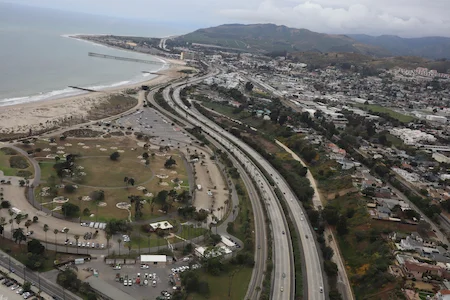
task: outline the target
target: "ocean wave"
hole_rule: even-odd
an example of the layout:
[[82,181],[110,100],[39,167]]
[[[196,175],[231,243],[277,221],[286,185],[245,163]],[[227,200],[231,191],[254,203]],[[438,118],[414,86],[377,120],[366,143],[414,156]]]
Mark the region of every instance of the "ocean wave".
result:
[[[40,93],[35,95],[29,96],[0,99],[0,106],[7,106],[27,103],[40,101],[45,100],[49,100],[87,94],[88,92],[72,88],[64,88],[66,89],[57,90],[49,92]],[[102,91],[114,88],[124,87],[134,85],[139,83],[144,82],[149,80],[148,76],[144,76],[144,74],[140,75],[142,76],[137,76],[130,80],[126,80],[110,84],[98,85],[94,85],[85,87],[85,88],[95,90]],[[153,75],[152,73],[147,75]]]

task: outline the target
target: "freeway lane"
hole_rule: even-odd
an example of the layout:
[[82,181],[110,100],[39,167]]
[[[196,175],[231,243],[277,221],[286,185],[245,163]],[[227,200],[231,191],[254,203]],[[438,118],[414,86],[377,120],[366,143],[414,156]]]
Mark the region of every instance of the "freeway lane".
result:
[[[292,214],[295,224],[300,235],[306,263],[308,298],[312,300],[325,299],[323,291],[323,274],[321,261],[319,255],[319,250],[314,238],[313,231],[310,225],[302,216],[304,212],[303,208],[286,182],[274,168],[253,149],[229,133],[225,131],[217,125],[205,117],[191,110],[185,109],[179,97],[180,87],[177,87],[173,93],[174,101],[178,104],[180,108],[171,105],[182,114],[180,107],[184,109],[184,113],[189,113],[193,119],[197,119],[201,122],[199,125],[205,124],[201,128],[213,136],[219,132],[221,133],[221,136],[234,143],[241,149],[257,160],[266,171],[273,176],[279,189],[284,192],[286,199],[288,199],[287,204]],[[274,285],[280,287],[280,282],[276,280],[280,274],[275,271],[275,281]],[[273,228],[273,232],[280,228],[277,223]],[[276,294],[273,299],[278,299]],[[208,131],[208,127],[213,132]]]
[[[293,288],[292,281],[294,280],[293,255],[292,246],[288,231],[286,221],[279,203],[270,185],[260,170],[254,166],[259,178],[258,182],[263,191],[264,197],[269,207],[269,216],[272,223],[272,230],[274,233],[274,273],[275,277],[273,282],[272,299],[288,300],[293,298]],[[166,89],[164,95],[167,102],[181,115],[187,114],[188,121],[200,127],[208,134],[217,140],[222,143],[228,143],[228,149],[236,148],[229,141],[222,138],[223,134],[223,130],[214,123],[200,114],[195,114],[190,109],[183,110],[179,107],[184,107],[179,97],[180,87],[176,87],[173,94],[177,106],[169,96],[169,88]],[[249,164],[254,164],[247,157],[246,160]],[[205,78],[199,78],[190,83],[199,81]]]
[[[241,162],[236,159],[226,148],[211,137],[206,136],[216,147],[227,153],[234,166],[237,168],[246,187],[249,193],[249,197],[251,202],[255,218],[255,266],[253,269],[252,275],[245,299],[258,299],[261,292],[261,290],[256,287],[262,287],[266,269],[267,258],[268,252],[266,238],[267,240],[267,234],[265,220],[261,201],[259,200],[256,188],[249,176],[246,172]],[[186,123],[185,121],[159,106],[155,101],[153,97],[155,93],[149,93],[148,98],[147,98],[157,109],[173,119],[175,119],[181,122]],[[245,167],[248,169],[250,165],[246,163]]]

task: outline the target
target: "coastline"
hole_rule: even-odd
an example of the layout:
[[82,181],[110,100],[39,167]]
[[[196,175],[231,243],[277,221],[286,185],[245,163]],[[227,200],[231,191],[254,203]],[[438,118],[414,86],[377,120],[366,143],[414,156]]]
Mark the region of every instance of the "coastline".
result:
[[[31,131],[48,131],[60,125],[64,119],[80,118],[80,124],[82,119],[87,117],[92,109],[108,100],[109,96],[114,95],[123,94],[126,90],[138,88],[143,85],[153,86],[163,84],[184,75],[178,71],[186,68],[184,62],[150,55],[164,62],[163,68],[157,71],[158,75],[146,80],[118,86],[101,89],[97,92],[81,92],[76,95],[63,95],[37,101],[0,106],[0,136],[11,136],[17,134],[23,134]],[[127,49],[120,49],[125,51]]]

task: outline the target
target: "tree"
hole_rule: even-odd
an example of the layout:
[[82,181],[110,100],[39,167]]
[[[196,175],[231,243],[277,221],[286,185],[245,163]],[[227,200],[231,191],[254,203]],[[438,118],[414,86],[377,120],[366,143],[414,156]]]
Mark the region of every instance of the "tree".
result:
[[103,201],[105,198],[105,194],[103,190],[96,190],[92,192],[90,196],[93,201]]
[[115,161],[117,161],[119,159],[120,155],[120,153],[116,151],[117,152],[113,152],[110,156],[110,160]]
[[69,193],[73,193],[77,190],[76,189],[73,185],[67,184],[69,185],[65,185],[64,188],[65,192]]
[[347,220],[346,216],[342,215],[341,215],[337,224],[336,229],[338,234],[340,235],[344,235],[348,233]]
[[[65,228],[64,231],[64,232],[66,236],[66,242],[68,238],[67,236],[69,231],[69,228]],[[67,251],[68,247],[67,249],[68,245],[66,243],[66,252],[69,252]]]
[[118,247],[119,253],[119,257],[120,255],[120,248],[122,241],[119,237],[119,239],[117,241],[119,245],[119,249]]
[[173,156],[169,157],[169,159],[167,159],[164,165],[165,168],[170,168],[174,165],[176,165],[176,161],[171,157]]
[[129,185],[134,186],[135,182],[135,179],[133,178],[129,178],[128,180],[128,184],[131,184]]
[[32,222],[31,220],[27,220],[25,223],[25,227],[27,228],[27,232],[29,232],[29,227],[31,226]]
[[26,267],[27,267],[32,270],[39,270],[42,266],[44,263],[44,259],[43,255],[36,254],[32,253],[28,252],[30,253],[27,253],[27,258],[25,262]]
[[245,86],[245,90],[248,92],[251,92],[252,91],[254,86],[253,85],[251,82],[246,82]]
[[29,281],[25,281],[23,285],[22,284],[22,288],[24,292],[28,292],[31,291],[31,283]]
[[333,262],[329,260],[325,260],[324,263],[324,269],[327,275],[331,277],[333,277],[337,275],[338,271],[337,265]]
[[339,214],[336,208],[333,207],[329,205],[328,205],[323,209],[322,214],[323,218],[325,219],[328,224],[333,226],[336,225],[339,220]]
[[154,201],[162,207],[166,204],[166,200],[168,195],[168,191],[164,190],[163,190],[159,192],[158,193],[155,198]]
[[9,201],[5,200],[1,202],[1,208],[8,209],[11,207],[11,203]]
[[77,253],[78,255],[78,250],[79,246],[78,248],[78,243],[80,236],[78,235],[74,235],[74,238],[76,242],[76,245],[75,245],[77,249]]
[[39,217],[35,216],[33,218],[33,223],[37,223],[38,222],[38,218]]
[[26,240],[26,237],[24,233],[22,228],[18,228],[14,230],[13,234],[13,238],[15,242],[21,244],[21,242]]
[[145,151],[142,155],[143,159],[147,160],[149,158],[149,154],[146,152]]
[[79,215],[80,209],[78,206],[69,202],[67,202],[62,205],[62,211],[66,217],[75,217]]
[[40,255],[44,253],[45,249],[45,247],[41,244],[39,240],[35,239],[33,239],[27,243],[27,251],[33,254],[35,254]]
[[47,231],[49,230],[49,226],[46,224],[44,224],[43,229],[43,230],[45,234],[45,242],[46,246],[48,245],[47,242]]
[[55,238],[55,248],[56,248],[55,252],[57,252],[57,238],[56,240],[57,236],[58,232],[59,233],[58,229],[54,229],[53,234],[54,232]]

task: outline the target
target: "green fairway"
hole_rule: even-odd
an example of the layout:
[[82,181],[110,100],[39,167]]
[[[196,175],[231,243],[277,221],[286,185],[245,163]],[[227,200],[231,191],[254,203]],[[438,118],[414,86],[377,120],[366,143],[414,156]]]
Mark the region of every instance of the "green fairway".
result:
[[370,112],[377,113],[383,113],[387,114],[391,117],[403,123],[407,123],[412,122],[415,118],[411,116],[402,114],[395,111],[391,109],[377,105],[369,104],[367,104],[369,105],[356,103],[352,105],[360,108]]

